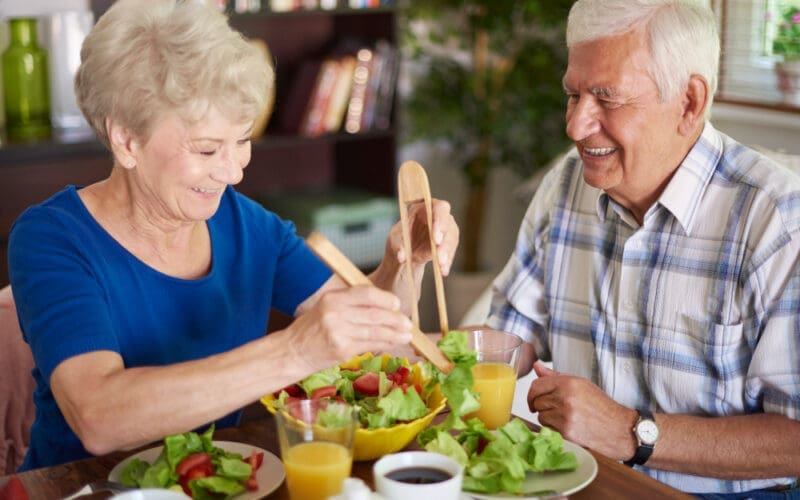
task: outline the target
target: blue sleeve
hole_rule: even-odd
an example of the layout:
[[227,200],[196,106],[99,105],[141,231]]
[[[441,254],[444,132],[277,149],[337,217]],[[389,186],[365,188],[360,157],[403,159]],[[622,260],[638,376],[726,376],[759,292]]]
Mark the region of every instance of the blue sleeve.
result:
[[[304,240],[296,234],[295,226],[292,222],[283,220],[257,203],[237,193],[241,209],[251,213],[246,219],[256,221],[255,226],[261,229],[260,235],[264,240],[259,247],[272,255],[276,259],[272,293],[272,307],[292,317],[298,305],[319,289],[332,275],[330,269],[309,249]],[[251,256],[257,261],[269,258],[264,254]]]
[[65,221],[71,214],[55,212],[51,209],[34,208],[29,210],[13,225],[9,243],[9,269],[12,287],[23,332],[33,352],[37,367],[46,382],[60,362],[72,356],[96,350],[120,351],[115,336],[110,334],[113,330],[103,288],[94,276],[91,260],[103,258],[93,254],[85,245],[85,241],[74,227],[67,227]]

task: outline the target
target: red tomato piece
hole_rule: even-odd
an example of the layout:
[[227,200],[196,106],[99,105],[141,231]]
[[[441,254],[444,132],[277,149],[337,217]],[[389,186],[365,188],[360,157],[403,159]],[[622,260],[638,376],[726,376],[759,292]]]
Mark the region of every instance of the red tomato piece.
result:
[[17,476],[11,476],[0,490],[0,500],[29,500],[29,497],[20,478]]
[[337,391],[336,387],[333,385],[329,385],[318,388],[311,393],[310,399],[318,399],[335,396]]
[[364,395],[369,396],[377,396],[379,393],[379,389],[380,379],[378,373],[374,372],[367,372],[357,378],[353,383],[354,389]]
[[253,450],[248,458],[244,459],[244,461],[250,464],[253,471],[258,470],[263,462],[263,458],[264,456],[263,452],[258,452]]
[[245,483],[246,488],[250,491],[254,491],[258,490],[258,486],[257,479],[253,476],[252,476],[246,480]]
[[[303,410],[299,405],[289,405],[290,402],[295,401],[299,401],[307,398],[300,398],[290,397],[286,399],[287,407],[290,415],[297,419],[304,419]],[[311,416],[315,421],[316,417],[316,410],[313,408],[311,408]]]
[[401,366],[395,371],[395,376],[397,379],[397,383],[401,384],[407,381],[408,377],[410,374],[410,369],[405,366]]
[[299,385],[295,384],[291,384],[273,393],[273,397],[278,398],[282,391],[286,391],[290,397],[300,397],[305,396],[303,389]]
[[211,465],[211,456],[209,453],[201,452],[197,453],[191,454],[184,458],[176,467],[176,473],[180,476],[186,475],[191,470],[200,465],[206,464]]
[[179,476],[178,482],[186,494],[190,496],[192,495],[191,490],[189,487],[189,482],[194,479],[213,476],[215,472],[212,464],[210,461],[207,463],[199,463]]
[[187,482],[193,479],[196,479],[204,477],[209,477],[214,475],[214,470],[212,464],[208,463],[209,464],[200,464],[193,468],[188,471],[185,475]]
[[258,489],[258,485],[256,475],[256,471],[259,469],[263,462],[263,452],[258,452],[253,450],[250,456],[243,460],[251,465],[251,476],[245,482],[246,488],[250,491],[255,491]]

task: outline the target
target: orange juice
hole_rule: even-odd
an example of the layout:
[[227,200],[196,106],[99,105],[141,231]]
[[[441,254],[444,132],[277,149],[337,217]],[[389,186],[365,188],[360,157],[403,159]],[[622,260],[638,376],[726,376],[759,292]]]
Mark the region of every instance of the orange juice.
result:
[[484,362],[473,365],[472,370],[474,378],[473,389],[480,394],[480,400],[481,408],[475,412],[467,415],[467,418],[477,417],[490,429],[495,429],[509,422],[515,388],[516,378],[516,370],[507,364]]
[[323,500],[332,495],[340,493],[344,479],[351,474],[352,457],[349,450],[340,444],[322,441],[313,441],[299,444],[291,447],[283,458],[286,475],[287,486],[289,490],[290,496],[293,500]]

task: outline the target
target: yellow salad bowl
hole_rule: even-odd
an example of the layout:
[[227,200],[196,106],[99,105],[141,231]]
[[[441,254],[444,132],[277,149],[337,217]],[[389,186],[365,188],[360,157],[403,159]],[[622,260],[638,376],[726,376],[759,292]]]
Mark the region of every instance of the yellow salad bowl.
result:
[[[426,404],[430,410],[427,414],[415,420],[396,424],[390,427],[373,429],[360,428],[356,430],[354,448],[354,460],[360,461],[376,459],[384,455],[399,451],[406,447],[418,434],[429,425],[432,421],[445,407],[446,400],[437,388],[428,398]],[[360,361],[373,356],[368,352],[339,365],[343,369],[360,367]],[[274,405],[274,396],[270,394],[261,398],[261,402],[271,414],[275,414],[277,411]],[[411,377],[420,376],[419,367],[411,366],[412,373]]]

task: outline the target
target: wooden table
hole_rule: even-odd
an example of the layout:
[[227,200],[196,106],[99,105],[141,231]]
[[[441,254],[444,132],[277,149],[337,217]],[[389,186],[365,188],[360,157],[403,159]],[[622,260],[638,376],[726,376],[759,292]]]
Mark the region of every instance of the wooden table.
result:
[[[113,467],[134,452],[119,452],[100,457],[94,457],[64,464],[25,472],[18,475],[32,500],[60,499],[76,491],[89,482],[106,478]],[[576,500],[631,499],[689,499],[693,497],[665,485],[600,454],[591,451],[598,464],[598,474],[594,481],[584,489],[569,497]],[[215,439],[247,443],[262,448],[280,456],[273,416],[268,415],[263,418],[246,422],[235,428],[219,429],[214,434]],[[373,462],[354,462],[352,476],[361,478],[374,489],[371,470]],[[271,499],[289,499],[285,483],[267,498]],[[5,484],[6,478],[0,478],[0,485]]]

